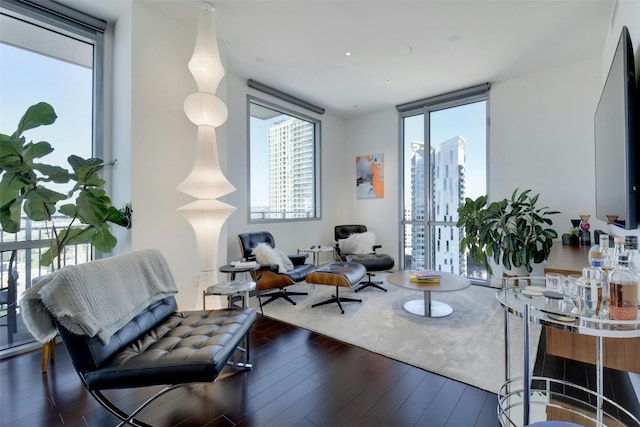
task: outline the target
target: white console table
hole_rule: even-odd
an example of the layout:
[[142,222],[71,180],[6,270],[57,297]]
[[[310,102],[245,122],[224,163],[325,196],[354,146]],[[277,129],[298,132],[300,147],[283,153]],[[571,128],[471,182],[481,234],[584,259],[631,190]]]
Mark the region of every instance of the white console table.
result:
[[[622,321],[590,318],[579,315],[570,302],[563,304],[558,300],[545,297],[539,287],[519,286],[502,289],[497,294],[497,298],[505,312],[523,318],[524,350],[523,377],[511,377],[509,370],[509,338],[508,315],[505,314],[505,334],[506,380],[498,394],[498,405],[499,419],[502,426],[525,426],[534,422],[552,419],[571,421],[590,426],[640,426],[640,420],[626,409],[604,396],[603,389],[603,350],[602,341],[604,337],[623,339],[640,337],[640,320]],[[551,328],[555,328],[577,334],[592,336],[596,337],[596,391],[565,381],[543,377],[531,376],[530,347],[530,328],[532,322]]]

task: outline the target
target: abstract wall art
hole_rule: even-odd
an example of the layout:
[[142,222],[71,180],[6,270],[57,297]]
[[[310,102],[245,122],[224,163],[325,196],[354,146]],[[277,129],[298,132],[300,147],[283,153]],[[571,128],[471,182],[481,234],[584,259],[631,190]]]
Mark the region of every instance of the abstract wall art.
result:
[[378,153],[376,154],[369,154],[356,156],[356,193],[358,199],[377,198],[384,198],[384,153]]

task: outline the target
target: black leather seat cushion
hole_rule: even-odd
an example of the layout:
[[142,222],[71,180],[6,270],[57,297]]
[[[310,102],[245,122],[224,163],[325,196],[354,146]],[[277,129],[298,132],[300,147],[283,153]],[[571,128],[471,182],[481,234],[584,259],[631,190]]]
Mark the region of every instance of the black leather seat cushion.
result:
[[305,279],[307,275],[317,268],[312,264],[302,264],[295,267],[291,270],[281,274],[285,274],[291,278],[295,283],[300,282]]
[[352,262],[361,264],[365,267],[367,271],[384,271],[393,268],[395,261],[391,256],[386,254],[381,254],[374,253],[370,254],[349,254],[345,257],[348,262]]
[[[229,309],[227,310],[180,312],[174,312],[143,335],[133,341],[95,369],[84,372],[87,385],[90,390],[213,381],[224,367],[238,345],[237,337],[246,335],[257,317],[254,309]],[[95,337],[74,336],[78,339],[95,339]],[[111,341],[120,337],[114,336],[108,344],[117,345]],[[69,335],[68,331],[60,332]],[[69,346],[65,336],[65,343]]]

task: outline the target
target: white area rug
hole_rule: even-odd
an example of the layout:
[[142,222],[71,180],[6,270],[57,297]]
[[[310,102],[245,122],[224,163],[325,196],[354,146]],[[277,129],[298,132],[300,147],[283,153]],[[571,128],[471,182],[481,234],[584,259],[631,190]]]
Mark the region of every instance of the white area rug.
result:
[[[298,305],[292,305],[283,299],[274,301],[264,307],[265,315],[336,339],[474,386],[496,394],[504,380],[504,341],[503,310],[496,299],[496,289],[479,286],[473,286],[461,291],[442,293],[432,293],[432,298],[450,304],[454,311],[450,316],[439,318],[427,318],[411,314],[404,310],[403,305],[406,301],[423,298],[423,292],[408,290],[391,284],[385,280],[384,285],[389,292],[383,292],[372,287],[367,288],[357,293],[345,288],[340,288],[340,296],[362,298],[362,303],[347,302],[342,304],[346,314],[341,314],[336,303],[312,308],[312,304],[327,300],[334,292],[336,287],[304,284],[293,286],[287,289],[310,292],[308,296],[292,296]],[[510,314],[511,376],[521,376],[523,355],[522,320]],[[532,328],[531,351],[531,367],[533,367],[541,328],[535,324]],[[257,298],[251,298],[251,306],[258,308]]]

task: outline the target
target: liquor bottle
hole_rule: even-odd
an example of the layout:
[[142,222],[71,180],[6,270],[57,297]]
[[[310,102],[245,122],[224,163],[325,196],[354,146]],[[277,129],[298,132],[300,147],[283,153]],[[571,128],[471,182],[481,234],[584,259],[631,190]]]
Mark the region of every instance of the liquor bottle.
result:
[[602,260],[600,252],[594,252],[590,258],[590,267],[584,268],[579,283],[578,293],[581,313],[589,317],[609,318],[609,297],[607,292],[603,293],[603,289],[607,289],[606,286],[607,276],[602,268]]
[[602,267],[606,272],[610,271],[613,267],[613,261],[611,258],[609,249],[610,243],[610,236],[604,233],[599,235],[599,249],[601,254],[602,262]]
[[638,240],[637,236],[625,236],[625,248],[629,253],[629,267],[631,271],[637,275],[640,273],[640,254],[638,251]]
[[610,312],[610,318],[614,320],[634,320],[637,318],[638,304],[638,276],[629,269],[629,252],[625,250],[624,245],[617,242],[616,247],[617,265],[609,274]]

